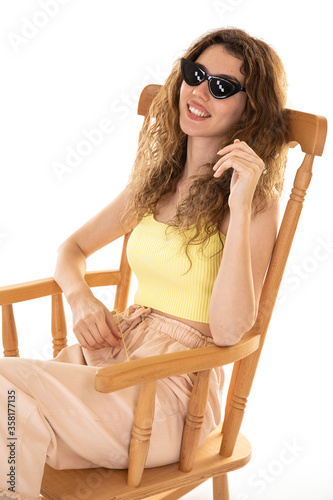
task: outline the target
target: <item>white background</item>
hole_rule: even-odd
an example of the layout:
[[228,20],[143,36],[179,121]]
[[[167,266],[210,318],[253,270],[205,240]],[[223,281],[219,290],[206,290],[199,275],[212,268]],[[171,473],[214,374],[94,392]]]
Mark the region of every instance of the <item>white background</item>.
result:
[[[331,15],[328,0],[282,0],[271,2],[264,0],[171,0],[167,2],[127,0],[123,2],[76,0],[15,0],[3,0],[0,5],[0,54],[1,58],[0,103],[0,286],[53,275],[57,247],[65,238],[107,204],[125,184],[133,162],[142,118],[135,115],[139,91],[146,83],[162,83],[176,58],[181,56],[193,39],[210,29],[222,26],[240,27],[271,44],[283,59],[289,80],[288,107],[332,118],[332,58]],[[332,175],[332,149],[329,134],[324,157],[315,161],[313,182],[310,188],[249,402],[242,430],[253,445],[253,459],[244,469],[229,474],[231,498],[237,500],[329,500],[333,498],[331,407],[332,379],[331,369],[333,236],[331,195]],[[16,309],[22,357],[51,357],[49,330],[49,303],[43,299],[35,306],[24,304]],[[100,142],[77,157],[76,164],[61,174],[54,167],[56,163],[65,165],[69,151],[78,150],[87,134],[102,125],[108,125],[109,130],[103,132]],[[89,259],[88,270],[112,268],[117,265],[119,246],[116,242]],[[186,496],[189,500],[211,498],[211,483],[207,483]],[[289,171],[293,174],[300,152],[294,149],[290,156]],[[114,291],[101,289],[95,293],[108,304]],[[69,331],[70,342],[74,342],[73,334]],[[70,331],[70,315],[67,310]]]

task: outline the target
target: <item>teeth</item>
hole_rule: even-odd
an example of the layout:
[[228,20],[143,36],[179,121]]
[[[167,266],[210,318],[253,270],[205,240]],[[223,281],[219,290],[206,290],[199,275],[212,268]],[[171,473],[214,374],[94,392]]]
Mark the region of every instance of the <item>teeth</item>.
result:
[[208,114],[204,114],[206,113],[201,112],[195,108],[190,106],[189,105],[189,110],[195,115],[201,117],[207,117],[211,116]]

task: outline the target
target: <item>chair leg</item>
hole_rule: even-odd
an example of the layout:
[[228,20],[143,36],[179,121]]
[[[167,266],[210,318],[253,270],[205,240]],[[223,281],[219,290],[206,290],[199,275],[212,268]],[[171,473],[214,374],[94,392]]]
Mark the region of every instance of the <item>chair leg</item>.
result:
[[229,493],[228,481],[227,474],[223,474],[221,475],[213,478],[213,499],[216,500],[230,500]]

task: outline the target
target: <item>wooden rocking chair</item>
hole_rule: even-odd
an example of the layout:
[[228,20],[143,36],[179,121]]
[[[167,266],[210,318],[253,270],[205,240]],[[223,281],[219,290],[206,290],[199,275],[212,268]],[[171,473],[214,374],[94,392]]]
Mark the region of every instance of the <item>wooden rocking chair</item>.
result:
[[[323,153],[326,136],[327,124],[325,118],[301,112],[288,110],[291,147],[298,143],[305,154],[303,161],[296,174],[292,191],[286,207],[262,292],[257,320],[252,329],[245,334],[238,344],[228,347],[211,346],[193,350],[136,360],[115,366],[102,368],[97,371],[95,385],[97,391],[106,393],[142,383],[141,395],[136,410],[131,443],[128,470],[89,469],[57,471],[46,465],[41,491],[43,498],[51,500],[84,498],[94,500],[129,499],[176,500],[209,478],[213,478],[213,500],[229,500],[227,473],[244,466],[250,461],[251,449],[249,441],[239,432],[245,409],[284,270],[311,177],[314,157]],[[183,435],[180,459],[178,463],[151,469],[144,469],[154,414],[154,395],[157,380],[163,378],[196,371],[197,377],[189,404]],[[19,356],[18,343],[12,304],[18,302],[50,295],[52,300],[52,331],[55,357],[66,344],[66,328],[61,288],[50,278],[22,284],[0,288],[0,304],[2,308],[2,335],[5,356]],[[212,433],[199,449],[198,444],[206,405],[210,369],[234,362],[226,403],[223,425]],[[127,234],[124,241],[119,270],[87,273],[86,280],[91,287],[113,285],[117,286],[114,308],[120,311],[126,309],[131,273],[126,257]],[[150,85],[142,91],[138,109],[139,115],[145,115],[153,98],[159,89],[158,85]],[[82,494],[78,494],[78,484],[82,487]]]

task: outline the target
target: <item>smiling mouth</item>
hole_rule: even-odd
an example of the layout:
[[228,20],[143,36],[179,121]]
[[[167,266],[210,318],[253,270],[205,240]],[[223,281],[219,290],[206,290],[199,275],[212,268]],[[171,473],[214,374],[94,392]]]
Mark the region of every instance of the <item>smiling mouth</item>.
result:
[[199,110],[192,106],[188,105],[188,108],[190,112],[194,115],[198,117],[205,118],[209,118],[211,115],[207,113],[205,113]]

